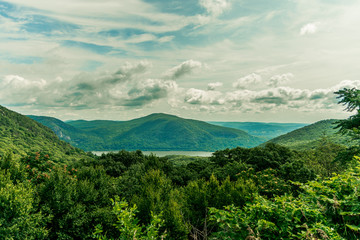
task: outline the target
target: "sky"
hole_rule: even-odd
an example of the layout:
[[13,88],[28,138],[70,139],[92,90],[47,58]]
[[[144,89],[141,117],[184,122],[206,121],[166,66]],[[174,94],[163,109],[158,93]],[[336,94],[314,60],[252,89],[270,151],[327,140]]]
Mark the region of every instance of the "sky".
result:
[[0,104],[19,113],[50,116],[63,120],[88,119],[127,120],[145,116],[152,113],[167,113],[182,117],[208,121],[294,122],[311,123],[323,119],[348,117],[350,113],[345,112],[343,106],[339,105],[334,92],[344,88],[360,88],[360,0],[133,0],[18,0],[0,1]]

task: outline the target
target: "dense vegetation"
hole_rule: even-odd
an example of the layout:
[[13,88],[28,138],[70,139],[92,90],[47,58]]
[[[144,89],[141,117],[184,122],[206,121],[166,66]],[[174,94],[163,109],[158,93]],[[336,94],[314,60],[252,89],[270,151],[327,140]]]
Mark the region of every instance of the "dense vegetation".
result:
[[[7,155],[3,156],[1,160],[2,189],[0,199],[0,208],[4,214],[0,232],[4,236],[10,236],[16,239],[92,239],[95,235],[99,238],[105,237],[113,239],[138,229],[138,239],[147,239],[148,234],[166,235],[166,239],[200,239],[220,236],[229,232],[221,223],[230,220],[221,216],[223,206],[231,206],[232,212],[246,211],[235,217],[248,216],[249,222],[255,215],[247,215],[249,211],[257,206],[268,207],[270,212],[277,209],[273,204],[292,201],[295,206],[301,202],[300,198],[310,197],[305,189],[311,185],[303,184],[310,180],[314,180],[316,175],[325,177],[331,172],[342,172],[344,168],[341,164],[333,161],[338,149],[333,152],[323,152],[321,143],[314,154],[321,157],[308,158],[308,154],[301,152],[295,152],[287,148],[272,144],[250,149],[242,148],[228,149],[215,152],[213,156],[206,160],[202,159],[182,165],[175,165],[165,157],[146,156],[140,151],[132,152],[122,151],[77,161],[67,165],[54,164],[48,155],[42,152],[31,154],[20,159],[14,159]],[[328,191],[330,201],[335,190],[329,190],[321,180],[311,183]],[[351,208],[346,205],[345,193],[341,193],[343,199],[337,198],[352,215]],[[343,225],[356,226],[356,220],[350,220]],[[355,178],[348,183],[356,184],[356,174],[351,174]],[[236,234],[246,234],[242,230],[236,229]],[[323,169],[311,168],[316,164]],[[252,226],[255,233],[259,225]],[[353,188],[344,186],[346,191]],[[354,191],[351,196],[358,197]],[[324,212],[322,218],[328,219]],[[325,143],[331,148],[332,143]],[[343,185],[335,186],[342,189]],[[309,228],[315,227],[309,223]],[[16,235],[20,231],[23,235]]]
[[122,149],[133,150],[139,149],[146,150],[163,150],[214,151],[218,149],[231,148],[238,146],[247,147],[253,147],[265,141],[263,139],[252,136],[241,130],[228,128],[214,125],[205,122],[180,118],[175,116],[164,114],[152,114],[145,117],[128,121],[107,121],[103,120],[91,121],[78,120],[65,123],[57,119],[47,117],[29,116],[32,118],[49,127],[62,139],[78,147],[87,151],[93,151],[116,150]]
[[[51,155],[44,151],[32,152],[31,148],[26,155],[13,155],[8,151],[1,154],[0,165],[0,236],[4,239],[182,239],[360,239],[360,191],[360,162],[358,157],[352,157],[360,152],[356,147],[350,148],[334,143],[324,136],[310,150],[296,151],[280,145],[269,143],[262,147],[247,148],[239,147],[217,151],[209,158],[200,158],[188,162],[174,158],[146,156],[140,151],[110,153],[100,156],[82,155],[82,159],[70,161],[53,159]],[[352,119],[341,121],[343,126]],[[353,131],[359,127],[352,125]],[[170,159],[176,159],[176,164]],[[358,136],[355,130],[354,137]]]
[[2,155],[9,151],[13,154],[19,155],[23,155],[29,152],[43,151],[51,153],[52,157],[57,160],[61,160],[77,158],[84,152],[73,147],[69,144],[59,140],[59,138],[48,128],[25,116],[24,116],[0,106],[0,155]]

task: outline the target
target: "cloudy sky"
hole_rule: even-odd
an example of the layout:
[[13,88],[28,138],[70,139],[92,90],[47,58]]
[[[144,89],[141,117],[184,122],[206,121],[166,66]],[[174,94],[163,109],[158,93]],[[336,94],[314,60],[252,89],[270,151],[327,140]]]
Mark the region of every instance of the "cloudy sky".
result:
[[0,104],[23,114],[46,115],[66,120],[73,119],[102,119],[125,120],[157,112],[162,112],[201,120],[283,122],[310,122],[330,118],[343,118],[348,116],[338,104],[333,92],[343,88],[360,87],[360,0],[133,0],[18,0],[0,1]]

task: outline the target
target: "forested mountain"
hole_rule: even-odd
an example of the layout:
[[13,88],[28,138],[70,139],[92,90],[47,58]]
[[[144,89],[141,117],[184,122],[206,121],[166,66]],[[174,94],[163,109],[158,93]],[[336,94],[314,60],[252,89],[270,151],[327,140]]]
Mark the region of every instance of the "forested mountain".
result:
[[23,155],[29,152],[37,152],[41,151],[50,152],[56,158],[60,160],[69,155],[76,156],[82,152],[81,150],[73,147],[69,144],[61,140],[47,127],[27,117],[12,111],[4,107],[0,106],[0,156],[10,151],[14,154],[19,155]]
[[85,150],[89,150],[93,149],[97,146],[103,146],[104,142],[103,137],[98,137],[95,133],[87,132],[72,126],[58,119],[52,117],[27,115],[32,119],[50,128],[60,139],[65,141],[69,143],[74,146],[79,147]]
[[308,125],[309,124],[299,123],[275,123],[253,122],[224,122],[210,121],[209,123],[220,126],[238,129],[245,131],[251,135],[261,137],[267,140],[274,138],[292,131]]
[[289,147],[289,148],[301,150],[304,149],[309,149],[314,148],[316,142],[320,139],[325,137],[329,140],[334,143],[350,146],[354,144],[349,136],[346,136],[338,133],[338,129],[335,129],[337,120],[333,119],[328,119],[330,120],[325,120],[319,121],[315,123],[301,128],[280,136],[275,138],[268,141],[274,143]]
[[102,120],[90,121],[78,120],[65,123],[53,118],[30,116],[34,119],[53,129],[54,132],[61,138],[73,144],[78,147],[88,151],[93,150],[117,150],[121,149],[134,150],[138,149],[145,150],[196,150],[213,151],[217,149],[227,148],[231,148],[239,146],[246,147],[252,147],[256,146],[265,140],[252,136],[241,130],[223,127],[210,124],[205,122],[188,119],[184,119],[176,116],[164,114],[152,114],[148,116],[128,121],[108,121]]

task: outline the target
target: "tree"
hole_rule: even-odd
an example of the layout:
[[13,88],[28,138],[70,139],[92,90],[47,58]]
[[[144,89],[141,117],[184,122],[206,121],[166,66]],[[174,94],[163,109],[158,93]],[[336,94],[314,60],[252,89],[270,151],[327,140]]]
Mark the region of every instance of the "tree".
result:
[[338,126],[337,124],[336,128],[339,128],[339,132],[345,134],[350,134],[354,139],[359,140],[360,138],[360,90],[354,88],[348,89],[349,88],[345,88],[334,93],[338,95],[336,99],[339,99],[339,104],[341,104],[345,106],[345,110],[349,112],[354,112],[352,111],[356,110],[356,114],[349,117],[349,118],[342,120],[337,121]]
[[[149,224],[145,226],[139,225],[139,221],[136,217],[137,207],[135,203],[132,208],[125,200],[120,201],[119,197],[115,196],[115,200],[111,199],[113,206],[113,211],[117,218],[117,222],[113,225],[119,230],[119,239],[130,240],[136,239],[143,240],[149,240],[162,239],[166,236],[166,232],[160,232],[160,228],[163,227],[164,221],[161,214],[157,215],[151,212],[151,220]],[[95,228],[94,237],[100,240],[107,240],[113,238],[108,238],[103,234],[103,230],[101,224],[98,224]]]
[[6,173],[4,170],[0,170],[0,233],[1,239],[46,239],[48,232],[45,228],[46,217],[40,212],[36,213],[34,206],[35,202],[34,195],[34,190],[29,182],[25,181],[15,185],[11,179],[10,173]]
[[339,174],[335,174],[330,178],[319,179],[315,181],[311,181],[305,184],[298,184],[302,190],[298,197],[287,194],[270,199],[257,195],[242,208],[232,205],[227,206],[222,210],[212,207],[209,209],[210,217],[210,223],[218,225],[217,231],[212,233],[210,239],[290,239],[325,239],[340,240],[347,239],[351,240],[359,239],[360,235],[360,212],[359,203],[360,193],[358,190],[360,186],[360,164],[359,157],[355,157],[356,161],[351,167],[344,172]]

